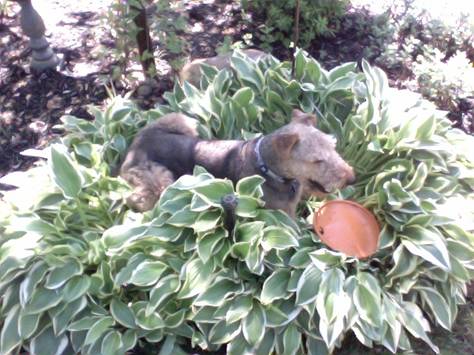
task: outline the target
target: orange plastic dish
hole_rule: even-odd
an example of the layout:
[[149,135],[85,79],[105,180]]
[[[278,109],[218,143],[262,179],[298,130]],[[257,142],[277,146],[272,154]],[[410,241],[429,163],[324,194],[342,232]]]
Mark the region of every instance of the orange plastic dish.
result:
[[377,250],[379,241],[380,229],[376,219],[372,213],[360,204],[351,201],[343,200],[334,200],[328,202],[321,206],[314,216],[313,224],[315,232],[319,235],[321,241],[334,250],[339,251],[349,256],[353,256],[359,258],[365,258],[373,254]]

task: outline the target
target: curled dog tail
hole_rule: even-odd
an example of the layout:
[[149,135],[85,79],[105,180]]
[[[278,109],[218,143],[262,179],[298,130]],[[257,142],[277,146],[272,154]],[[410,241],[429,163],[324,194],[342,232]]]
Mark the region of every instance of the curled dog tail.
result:
[[159,119],[154,123],[155,128],[159,128],[161,130],[169,133],[180,134],[189,136],[198,137],[198,122],[197,120],[180,113],[170,113],[165,115]]

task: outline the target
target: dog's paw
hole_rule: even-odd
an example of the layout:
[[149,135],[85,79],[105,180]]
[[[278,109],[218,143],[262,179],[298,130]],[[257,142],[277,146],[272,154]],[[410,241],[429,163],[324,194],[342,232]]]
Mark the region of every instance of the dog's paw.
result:
[[144,212],[152,209],[155,205],[158,200],[154,194],[142,191],[140,192],[131,194],[126,200],[127,205],[134,211],[139,212]]

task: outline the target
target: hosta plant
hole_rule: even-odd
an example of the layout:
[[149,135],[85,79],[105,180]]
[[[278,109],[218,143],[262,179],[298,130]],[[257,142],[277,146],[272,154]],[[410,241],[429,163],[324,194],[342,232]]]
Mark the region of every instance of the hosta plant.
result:
[[[410,339],[419,337],[437,351],[428,334],[433,325],[450,329],[474,271],[474,173],[473,138],[453,128],[440,111],[414,93],[389,89],[384,72],[363,62],[362,72],[351,62],[327,71],[301,50],[296,54],[295,75],[291,76],[291,64],[270,58],[255,63],[236,52],[231,59],[232,68],[220,71],[205,66],[199,88],[185,83],[165,95],[168,104],[143,113],[127,101],[117,97],[103,113],[95,109],[96,121],[88,122],[71,117],[64,117],[65,137],[41,153],[47,160],[30,171],[7,176],[2,180],[21,187],[4,195],[10,207],[2,210],[0,249],[0,276],[1,312],[0,354],[15,352],[22,348],[33,354],[95,354],[124,353],[134,348],[149,349],[152,353],[175,354],[223,348],[230,354],[323,354],[337,348],[350,331],[366,346],[382,345],[393,353],[411,349]],[[357,260],[323,246],[307,222],[321,201],[311,200],[302,204],[297,222],[280,212],[264,209],[260,176],[247,177],[234,186],[229,180],[216,179],[198,166],[193,176],[183,176],[167,189],[154,209],[144,214],[131,213],[123,203],[128,187],[112,173],[138,128],[170,111],[184,112],[199,121],[202,138],[248,138],[273,131],[288,122],[292,107],[318,114],[320,128],[336,136],[340,153],[356,168],[357,184],[327,198],[352,198],[372,210],[382,227],[378,252],[365,260]],[[233,195],[234,208],[225,203]]]

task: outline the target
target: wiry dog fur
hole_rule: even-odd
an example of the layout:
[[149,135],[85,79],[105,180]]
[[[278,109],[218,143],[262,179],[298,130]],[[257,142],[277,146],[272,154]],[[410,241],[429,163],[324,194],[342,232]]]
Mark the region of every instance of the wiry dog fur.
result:
[[[226,68],[230,68],[230,64],[231,52],[226,54],[220,55],[213,57],[196,59],[191,62],[186,64],[182,69],[179,76],[181,83],[187,81],[197,87],[199,85],[200,79],[202,75],[201,70],[201,64],[205,64],[211,66],[213,66],[220,70]],[[251,59],[256,60],[266,55],[268,55],[260,50],[252,49],[241,50],[241,52]]]
[[191,173],[195,165],[201,165],[216,177],[230,179],[235,182],[244,177],[256,174],[262,175],[266,180],[263,186],[266,208],[281,209],[294,218],[297,204],[303,195],[315,194],[322,195],[340,188],[355,180],[352,168],[336,153],[334,140],[314,127],[316,117],[294,109],[291,122],[269,135],[263,137],[259,147],[260,154],[267,167],[276,175],[283,179],[276,179],[262,171],[257,162],[256,147],[258,139],[248,141],[234,140],[202,140],[198,138],[196,121],[182,114],[172,113],[164,116],[159,120],[147,126],[140,131],[133,142],[121,167],[121,176],[133,186],[134,190],[126,203],[135,210],[144,211],[153,208],[163,190],[182,175]]

